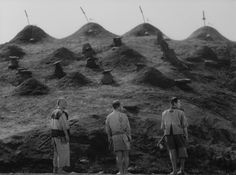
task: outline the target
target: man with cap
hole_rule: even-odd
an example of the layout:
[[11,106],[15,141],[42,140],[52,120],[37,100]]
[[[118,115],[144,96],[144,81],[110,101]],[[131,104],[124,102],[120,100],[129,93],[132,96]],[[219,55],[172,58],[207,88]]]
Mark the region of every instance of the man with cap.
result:
[[[173,97],[170,102],[171,103],[171,107],[163,112],[162,115],[161,127],[164,131],[165,138],[169,152],[170,157],[172,165],[173,171],[174,172],[170,173],[171,175],[184,174],[184,170],[185,160],[188,157],[186,147],[186,142],[188,142],[188,133],[187,129],[188,125],[185,115],[184,111],[181,109],[181,105],[180,101],[177,97]],[[180,169],[177,173],[177,159],[181,160],[180,161]]]
[[116,156],[117,168],[118,166],[119,172],[116,174],[126,174],[128,173],[127,168],[128,170],[129,160],[129,155],[131,136],[131,131],[129,121],[127,116],[122,111],[121,113],[122,109],[120,102],[118,101],[114,101],[112,105],[113,107],[113,112],[107,116],[106,121],[106,130],[108,137],[109,143],[112,143],[114,152],[115,152]]
[[54,149],[53,166],[53,173],[66,173],[63,168],[70,167],[70,157],[69,138],[69,130],[68,115],[66,111],[65,110],[67,106],[67,101],[63,98],[59,98],[57,102],[57,108],[52,112],[50,124],[51,128],[51,131],[52,141]]

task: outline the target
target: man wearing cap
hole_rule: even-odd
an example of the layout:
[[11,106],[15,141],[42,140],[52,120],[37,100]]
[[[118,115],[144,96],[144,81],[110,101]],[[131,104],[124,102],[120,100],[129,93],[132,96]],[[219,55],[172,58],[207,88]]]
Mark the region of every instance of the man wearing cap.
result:
[[[174,172],[170,173],[171,175],[184,174],[184,169],[185,159],[188,157],[186,147],[186,142],[188,142],[188,133],[187,129],[188,125],[185,115],[184,111],[180,109],[181,105],[180,101],[177,97],[173,97],[170,102],[171,103],[171,107],[163,112],[162,115],[161,127],[164,131],[165,138],[169,152],[170,157],[172,165],[173,171]],[[177,173],[177,159],[181,160],[180,161],[180,169]]]
[[50,124],[51,127],[51,131],[52,141],[54,149],[53,166],[53,173],[66,173],[63,169],[63,168],[68,167],[70,167],[70,157],[69,138],[69,130],[68,115],[66,111],[65,110],[67,106],[67,101],[63,98],[59,98],[57,102],[57,108],[52,112]]
[[131,136],[131,131],[129,122],[128,118],[125,114],[121,112],[122,108],[120,102],[118,101],[114,101],[112,105],[113,107],[113,112],[107,116],[106,121],[106,130],[108,137],[109,142],[112,143],[114,152],[115,152],[116,156],[117,168],[118,166],[119,172],[116,174],[125,174],[129,173],[127,171],[129,163],[129,155]]

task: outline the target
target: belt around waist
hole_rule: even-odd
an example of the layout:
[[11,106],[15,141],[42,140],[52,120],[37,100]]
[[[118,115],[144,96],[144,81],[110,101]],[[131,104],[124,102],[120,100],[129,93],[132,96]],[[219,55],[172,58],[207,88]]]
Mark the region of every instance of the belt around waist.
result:
[[116,133],[112,133],[112,136],[125,134],[125,132],[114,132]]

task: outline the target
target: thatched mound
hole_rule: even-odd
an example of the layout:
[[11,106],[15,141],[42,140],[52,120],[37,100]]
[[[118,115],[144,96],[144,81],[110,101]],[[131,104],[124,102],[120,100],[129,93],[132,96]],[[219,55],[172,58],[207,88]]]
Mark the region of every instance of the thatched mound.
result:
[[120,47],[116,47],[109,50],[104,53],[103,54],[101,60],[102,58],[102,63],[104,67],[111,68],[116,68],[127,69],[136,68],[136,65],[134,64],[140,63],[144,63],[146,60],[146,58],[142,55],[136,51],[128,47],[128,46],[123,45]]
[[9,57],[12,56],[18,57],[21,58],[25,55],[25,53],[23,49],[16,45],[8,45],[4,47],[3,46],[3,50],[2,48],[0,55],[2,59],[3,57],[3,60],[9,60]]
[[46,39],[50,39],[50,38],[52,39],[53,38],[46,33],[40,28],[36,26],[31,25],[27,25],[24,29],[17,34],[10,42],[15,43],[34,43],[46,40]]
[[139,83],[151,85],[163,88],[169,88],[175,86],[175,81],[169,78],[164,75],[159,71],[156,69],[152,67],[146,67],[142,69],[138,72],[138,73],[136,77],[135,77],[133,81],[136,83]]
[[86,37],[95,38],[105,38],[109,37],[111,38],[116,37],[116,35],[110,32],[105,29],[100,25],[96,23],[88,23],[83,26],[77,31],[73,34],[66,38],[64,39],[73,40],[77,40],[77,39],[82,37],[82,38]]
[[74,86],[78,87],[87,85],[88,84],[92,82],[89,79],[79,72],[73,72],[69,74],[60,79],[59,83],[58,83],[60,87],[64,88]]
[[209,41],[230,41],[222,35],[215,29],[211,27],[207,26],[203,26],[205,27],[202,27],[193,32],[187,39],[195,39]]
[[13,94],[18,95],[40,95],[47,94],[49,92],[49,88],[48,87],[37,80],[33,78],[31,78],[26,80],[18,86],[16,88],[13,93]]
[[52,64],[58,61],[60,61],[62,65],[67,65],[71,62],[77,59],[78,59],[75,54],[76,53],[74,53],[68,49],[64,47],[60,48],[56,50],[45,59],[44,58],[43,63],[48,64]]
[[141,24],[135,27],[123,35],[125,37],[130,37],[134,36],[137,37],[146,36],[155,35],[156,37],[157,33],[162,32],[159,29],[148,23],[144,23],[142,24]]

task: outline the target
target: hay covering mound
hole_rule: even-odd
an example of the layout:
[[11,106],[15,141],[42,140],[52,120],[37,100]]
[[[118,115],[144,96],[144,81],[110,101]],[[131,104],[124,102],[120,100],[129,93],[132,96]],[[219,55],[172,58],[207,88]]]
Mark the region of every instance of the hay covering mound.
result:
[[125,45],[122,46],[113,48],[102,54],[102,63],[104,67],[111,68],[118,68],[125,69],[136,68],[135,64],[140,63],[144,63],[146,62],[146,58],[142,55],[141,54]]
[[162,32],[159,29],[148,23],[145,23],[141,24],[132,29],[128,32],[123,35],[125,37],[129,37],[133,36],[137,37],[146,36],[153,35],[157,35],[157,33]]
[[230,41],[222,35],[215,29],[211,27],[207,26],[203,26],[205,27],[202,27],[193,32],[187,39],[196,39],[200,40],[215,41]]
[[68,49],[64,47],[63,47],[61,48],[60,48],[56,50],[47,58],[43,60],[43,63],[49,64],[54,63],[58,61],[62,61],[60,62],[64,65],[67,65],[72,61],[77,59],[76,55],[71,51]]
[[30,78],[26,80],[18,86],[16,88],[13,93],[13,94],[18,95],[40,95],[47,94],[49,92],[49,88],[48,87],[37,80],[33,78]]
[[79,38],[89,37],[92,38],[105,38],[109,37],[112,38],[118,36],[110,32],[105,29],[100,25],[96,23],[88,23],[83,26],[77,31],[73,34],[66,38],[66,39],[71,40],[77,40]]
[[24,29],[17,34],[10,42],[15,43],[35,43],[37,42],[44,41],[44,40],[52,38],[51,36],[50,36],[46,33],[40,28],[36,26],[31,25],[27,25]]
[[162,74],[160,71],[152,67],[146,67],[144,68],[138,72],[137,76],[133,79],[134,83],[139,83],[146,84],[163,88],[169,88],[175,86],[175,84],[174,80],[171,79]]
[[16,45],[8,45],[4,47],[3,48],[0,54],[1,58],[4,58],[4,60],[8,60],[9,56],[16,56],[20,58],[22,58],[25,54],[24,50],[18,46]]
[[209,47],[207,46],[203,46],[199,48],[194,52],[196,53],[193,53],[194,56],[200,58],[198,59],[207,60],[211,60],[215,61],[217,60],[217,56],[216,53]]
[[59,86],[63,88],[75,86],[77,87],[84,86],[92,82],[89,79],[79,72],[73,72],[71,73],[70,73],[62,78],[60,80],[58,84]]

